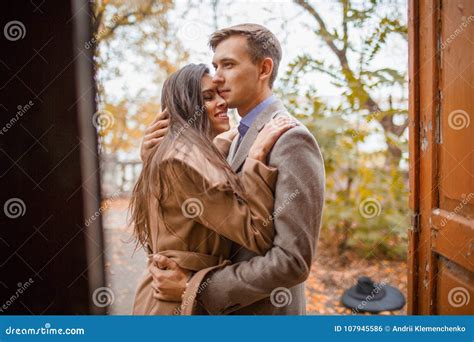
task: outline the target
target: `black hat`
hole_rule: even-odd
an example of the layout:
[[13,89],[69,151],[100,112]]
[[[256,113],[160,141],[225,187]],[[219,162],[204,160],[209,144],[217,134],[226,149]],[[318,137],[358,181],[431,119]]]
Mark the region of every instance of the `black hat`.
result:
[[396,288],[382,282],[378,284],[373,282],[372,278],[365,276],[363,276],[357,279],[357,285],[354,286],[345,291],[342,297],[342,303],[347,307],[357,312],[367,312],[376,313],[384,311],[400,310],[405,304],[405,298],[401,292]]

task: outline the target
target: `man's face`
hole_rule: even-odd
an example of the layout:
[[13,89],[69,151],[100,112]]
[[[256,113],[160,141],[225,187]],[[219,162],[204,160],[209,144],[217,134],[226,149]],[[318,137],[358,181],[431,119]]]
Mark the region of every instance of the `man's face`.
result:
[[216,71],[213,81],[217,84],[219,93],[226,101],[229,108],[238,108],[244,106],[255,97],[259,83],[259,65],[253,64],[249,55],[246,38],[242,36],[231,36],[223,41],[216,47],[212,63]]

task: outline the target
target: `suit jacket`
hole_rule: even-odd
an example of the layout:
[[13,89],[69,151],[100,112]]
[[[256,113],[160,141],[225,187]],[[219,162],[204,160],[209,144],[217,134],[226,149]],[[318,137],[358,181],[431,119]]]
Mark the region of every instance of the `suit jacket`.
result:
[[[161,210],[158,206],[157,200],[153,195],[149,199],[149,207],[157,210],[149,210],[149,240],[148,244],[150,255],[157,253],[170,257],[186,270],[198,272],[197,278],[201,277],[214,268],[229,262],[232,240],[244,246],[256,253],[262,254],[271,247],[273,238],[273,224],[269,218],[273,210],[273,191],[277,176],[277,170],[255,160],[249,159],[244,164],[241,179],[247,192],[259,195],[240,197],[234,193],[224,176],[224,171],[212,165],[195,145],[189,150],[178,143],[168,152],[159,167],[160,178],[173,180],[174,185],[171,194],[160,202]],[[176,315],[186,313],[193,308],[195,312],[200,312],[194,301],[199,288],[187,291],[183,306],[178,302],[161,301],[153,298],[152,277],[148,269],[153,261],[149,258],[148,264],[137,290],[134,304],[133,313],[143,315]]]
[[[310,273],[311,265],[315,258],[324,200],[325,184],[325,174],[323,160],[318,144],[313,136],[304,125],[301,124],[284,133],[275,144],[268,157],[268,165],[278,169],[278,177],[276,185],[273,219],[275,234],[273,246],[265,255],[260,256],[239,244],[233,244],[231,258],[232,264],[212,270],[207,276],[208,280],[206,288],[198,293],[198,302],[211,314],[222,314],[301,315],[306,313],[305,292],[304,282]],[[243,166],[250,148],[258,133],[271,118],[281,115],[290,115],[281,102],[277,100],[264,109],[258,116],[238,146],[238,137],[235,138],[230,148],[228,159],[234,171],[244,172]]]

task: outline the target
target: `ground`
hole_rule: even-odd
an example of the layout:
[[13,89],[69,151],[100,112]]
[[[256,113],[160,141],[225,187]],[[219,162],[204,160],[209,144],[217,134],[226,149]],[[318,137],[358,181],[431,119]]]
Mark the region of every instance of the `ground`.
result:
[[[354,253],[348,252],[341,256],[336,252],[336,248],[325,241],[330,241],[330,239],[321,239],[318,245],[317,259],[314,263],[306,287],[308,313],[317,315],[326,314],[352,314],[351,310],[346,308],[340,303],[340,299],[345,289],[353,286],[358,277],[364,275],[369,276],[377,282],[383,281],[388,284],[397,287],[402,293],[406,294],[406,262],[372,259],[364,259]],[[139,249],[134,253],[135,246],[131,238],[131,229],[127,223],[127,216],[128,200],[121,198],[109,202],[103,218],[106,248],[106,266],[107,286],[112,288],[115,297],[113,303],[109,308],[109,314],[130,314],[132,308],[134,295],[137,284],[145,268],[146,260],[145,253]],[[380,314],[395,315],[406,314],[406,305],[402,310],[391,312],[383,312]]]

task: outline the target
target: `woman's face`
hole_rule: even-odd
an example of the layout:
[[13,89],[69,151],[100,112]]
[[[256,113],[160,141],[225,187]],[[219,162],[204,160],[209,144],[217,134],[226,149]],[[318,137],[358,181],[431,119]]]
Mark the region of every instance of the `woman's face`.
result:
[[212,77],[208,74],[203,76],[202,81],[202,90],[204,101],[207,111],[211,126],[216,135],[224,132],[230,130],[229,118],[227,114],[227,110],[228,110],[226,101],[218,94],[217,89],[217,85],[212,82]]

